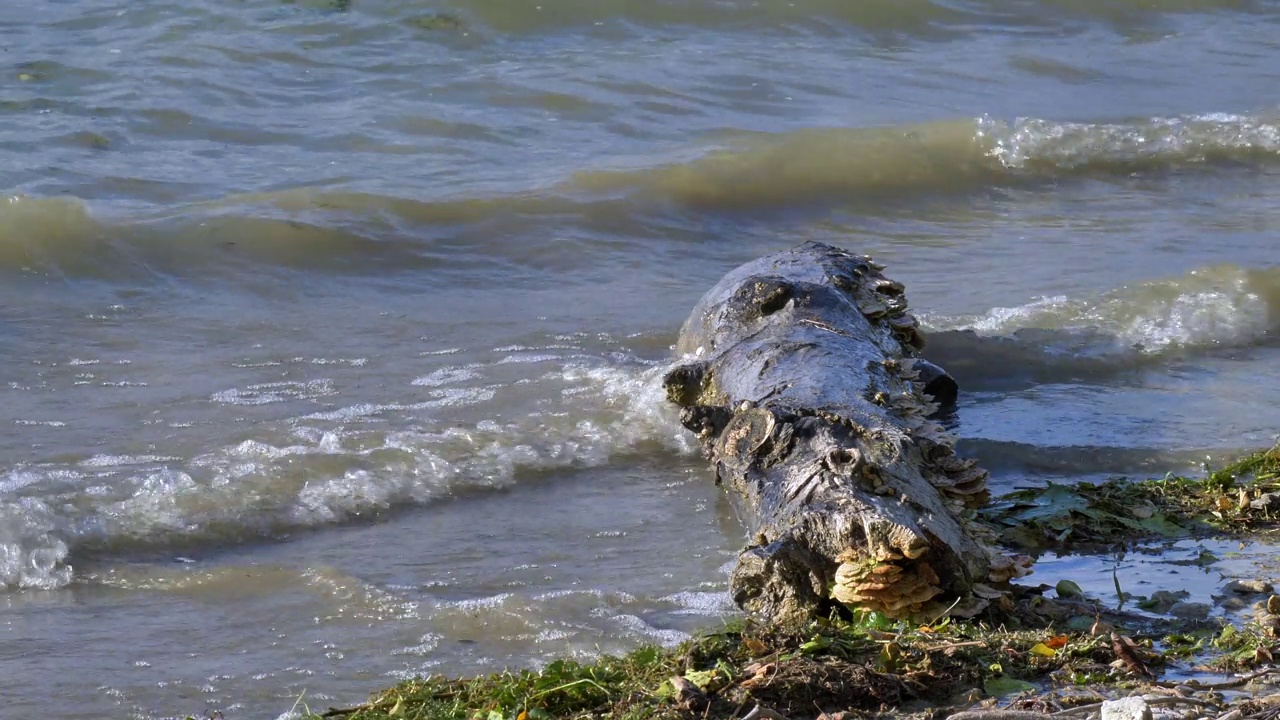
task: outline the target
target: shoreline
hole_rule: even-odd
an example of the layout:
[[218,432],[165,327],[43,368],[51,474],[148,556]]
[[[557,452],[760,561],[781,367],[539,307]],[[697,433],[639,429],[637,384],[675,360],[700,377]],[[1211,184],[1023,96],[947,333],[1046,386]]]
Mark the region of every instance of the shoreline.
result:
[[[586,663],[559,659],[542,667],[453,680],[437,675],[402,682],[373,694],[368,702],[346,708],[310,709],[304,695],[284,717],[359,720],[536,720],[540,718],[754,718],[916,717],[929,720],[964,711],[963,720],[1035,720],[1056,715],[1083,717],[1101,714],[1104,702],[1135,694],[1140,719],[1180,711],[1176,718],[1235,720],[1280,717],[1280,677],[1272,655],[1280,652],[1280,596],[1268,582],[1232,583],[1222,589],[1241,608],[1253,604],[1252,620],[1236,622],[1175,612],[1177,589],[1131,600],[1151,615],[1107,607],[1067,584],[1020,587],[993,613],[973,621],[934,620],[915,624],[856,609],[797,628],[771,628],[745,619],[703,633],[670,650],[647,645],[620,657],[605,656]],[[1144,481],[1117,480],[1019,491],[998,498],[983,512],[986,521],[1006,529],[1005,540],[1088,550],[1179,534],[1185,537],[1267,538],[1278,527],[1271,518],[1280,510],[1280,449],[1279,445],[1244,457],[1199,479],[1174,476]],[[1029,521],[1018,513],[1046,494],[1068,492],[1075,498],[1064,514],[1089,520],[1061,530],[1062,517],[1040,513]],[[1247,674],[1212,683],[1193,678],[1239,672]]]

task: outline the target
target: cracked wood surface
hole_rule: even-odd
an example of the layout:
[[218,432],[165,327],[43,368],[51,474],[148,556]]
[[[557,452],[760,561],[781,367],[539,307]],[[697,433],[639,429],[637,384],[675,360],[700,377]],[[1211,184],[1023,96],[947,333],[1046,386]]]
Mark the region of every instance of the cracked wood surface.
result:
[[683,327],[676,350],[687,360],[670,371],[664,381],[668,398],[682,408],[681,423],[696,433],[720,481],[732,491],[752,541],[740,554],[730,582],[733,598],[746,611],[774,622],[800,621],[828,611],[833,601],[902,617],[947,613],[972,616],[1001,594],[1000,585],[1029,571],[1029,560],[1001,553],[989,532],[972,520],[973,510],[987,500],[986,473],[972,460],[955,455],[953,441],[931,417],[940,403],[953,404],[958,390],[950,375],[917,357],[925,341],[908,309],[903,286],[883,276],[875,263],[826,244],[810,243],[735,268],[702,298]]

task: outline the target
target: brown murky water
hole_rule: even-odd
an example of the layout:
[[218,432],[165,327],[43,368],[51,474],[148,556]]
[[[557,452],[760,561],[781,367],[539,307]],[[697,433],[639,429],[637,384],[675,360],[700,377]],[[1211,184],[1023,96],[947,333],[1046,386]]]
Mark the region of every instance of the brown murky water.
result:
[[[6,718],[168,717],[218,708],[229,718],[279,717],[301,696],[312,707],[353,702],[398,677],[426,671],[468,672],[674,640],[731,612],[723,587],[741,530],[657,391],[679,325],[700,294],[736,263],[812,238],[847,246],[883,260],[933,330],[933,358],[951,368],[965,388],[956,433],[993,470],[996,486],[1188,469],[1270,441],[1280,424],[1280,270],[1276,267],[1280,185],[1280,5],[1245,0],[796,2],[633,2],[418,0],[70,0],[0,10],[0,427],[0,691]],[[1113,558],[1046,560],[1043,579],[1063,575],[1109,582]]]

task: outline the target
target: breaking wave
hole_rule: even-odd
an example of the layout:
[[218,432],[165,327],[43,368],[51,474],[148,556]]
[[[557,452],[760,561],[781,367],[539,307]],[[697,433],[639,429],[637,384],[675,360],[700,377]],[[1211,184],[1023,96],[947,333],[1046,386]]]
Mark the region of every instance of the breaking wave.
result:
[[[278,427],[253,431],[256,437],[192,457],[94,455],[78,461],[17,466],[0,474],[0,588],[50,588],[64,586],[73,579],[70,564],[80,557],[126,554],[162,556],[232,543],[275,538],[288,532],[353,521],[462,494],[507,488],[531,475],[598,466],[630,452],[669,458],[692,452],[692,445],[663,401],[661,378],[666,365],[637,361],[621,364],[573,360],[556,365],[536,382],[547,397],[535,411],[463,424],[436,419],[430,410],[454,405],[484,405],[502,385],[455,385],[486,381],[482,370],[463,367],[427,375],[417,403],[356,405],[295,418]],[[270,402],[269,393],[210,398],[214,402]],[[393,416],[402,421],[389,428],[385,421]]]
[[1175,13],[1210,13],[1216,11],[1250,11],[1253,5],[1235,0],[1090,0],[1067,2],[1029,2],[1013,6],[996,0],[968,0],[944,3],[938,0],[868,0],[852,3],[835,0],[802,0],[787,2],[732,2],[635,3],[624,0],[544,0],[536,4],[513,4],[497,0],[451,0],[441,5],[447,11],[405,18],[388,17],[406,12],[398,5],[344,5],[335,0],[315,0],[314,7],[344,7],[375,14],[382,23],[393,19],[427,28],[446,28],[467,38],[473,35],[543,33],[583,27],[651,25],[656,27],[691,26],[714,31],[754,28],[799,30],[808,27],[845,26],[876,35],[892,34],[930,38],[943,38],[970,35],[976,27],[991,33],[1007,28],[1018,32],[1048,27],[1058,32],[1078,32],[1079,20],[1158,24],[1164,15]]
[[852,129],[815,129],[780,135],[752,135],[691,161],[655,167],[614,171],[583,171],[574,178],[576,187],[597,192],[628,192],[704,209],[765,208],[822,202],[893,198],[941,193],[967,193],[989,187],[1024,185],[1073,177],[1115,176],[1250,163],[1273,163],[1280,158],[1280,117],[1210,114],[1109,124],[1064,123],[1041,119],[955,121],[899,127]]
[[[1280,115],[1207,114],[1116,123],[1067,123],[1032,118],[1007,121],[989,118],[884,128],[814,129],[778,134],[742,134],[667,163],[646,158],[621,168],[584,168],[557,184],[508,195],[412,199],[341,190],[309,188],[228,197],[222,200],[170,207],[147,214],[100,218],[92,207],[74,199],[13,197],[0,204],[0,269],[90,277],[129,277],[159,274],[191,275],[221,268],[230,273],[248,266],[285,267],[337,272],[368,272],[387,268],[461,270],[483,263],[540,267],[551,261],[573,263],[580,253],[538,244],[504,241],[539,219],[562,225],[565,216],[600,224],[653,213],[665,207],[720,212],[784,209],[834,203],[874,210],[879,204],[927,195],[972,193],[995,187],[1025,187],[1072,178],[1112,177],[1273,165],[1280,159]],[[484,230],[458,236],[460,226]]]
[[952,368],[972,383],[1102,379],[1126,368],[1161,362],[1182,353],[1255,346],[1273,342],[1280,330],[1280,268],[1247,268],[1224,264],[1200,268],[1181,276],[1122,287],[1093,297],[1073,298],[1062,296],[1040,298],[1019,306],[994,308],[980,315],[960,316],[923,315],[932,332],[928,335],[931,358]]

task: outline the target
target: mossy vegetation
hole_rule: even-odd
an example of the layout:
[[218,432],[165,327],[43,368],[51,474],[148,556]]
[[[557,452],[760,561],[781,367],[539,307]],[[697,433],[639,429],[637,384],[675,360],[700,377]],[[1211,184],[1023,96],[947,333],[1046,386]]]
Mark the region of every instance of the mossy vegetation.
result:
[[[933,717],[936,707],[970,706],[984,698],[1024,698],[1054,688],[1056,706],[1098,701],[1098,691],[1171,688],[1177,683],[1159,681],[1162,670],[1173,664],[1184,670],[1245,670],[1270,664],[1279,650],[1280,595],[1261,600],[1251,622],[1236,626],[1224,620],[1181,620],[1108,610],[1067,581],[1056,588],[1022,586],[982,618],[964,623],[941,617],[922,624],[891,620],[877,613],[855,610],[812,623],[803,629],[779,630],[747,622],[732,623],[671,649],[644,647],[622,657],[602,657],[592,662],[556,661],[543,667],[463,679],[434,676],[406,681],[380,692],[359,706],[324,710],[303,717],[357,720],[534,720],[541,718],[663,719],[742,718],[759,706],[792,720],[890,712]],[[1112,544],[1173,534],[1259,532],[1280,516],[1268,494],[1280,492],[1280,446],[1239,460],[1200,479],[1177,477],[1138,482],[1118,480],[1013,493],[988,511],[987,518],[1007,529],[1005,537],[1029,544]]]
[[[408,681],[378,693],[368,703],[309,716],[361,720],[532,720],[539,718],[672,718],[740,718],[759,705],[793,720],[841,713],[924,712],[933,707],[970,704],[986,697],[1008,697],[1050,687],[1138,687],[1151,683],[1162,666],[1195,656],[1216,660],[1221,667],[1242,668],[1268,661],[1276,640],[1259,629],[1103,616],[1084,603],[1068,608],[1037,596],[1024,597],[1019,614],[1037,626],[1013,629],[976,622],[917,625],[891,621],[875,613],[816,622],[802,633],[781,634],[748,624],[726,627],[669,650],[646,646],[623,657],[605,657],[590,663],[556,661],[540,669],[453,680],[436,676]],[[1063,612],[1088,620],[1086,629],[1074,630],[1058,619]],[[1091,693],[1081,693],[1082,702],[1097,698]]]
[[1003,496],[982,511],[982,517],[998,529],[1004,542],[1026,549],[1104,547],[1147,539],[1171,538],[1200,535],[1238,535],[1268,531],[1280,515],[1280,444],[1267,450],[1253,453],[1199,478],[1170,475],[1160,479],[1135,481],[1119,478],[1100,483],[1050,484],[1042,488],[1021,489]]

